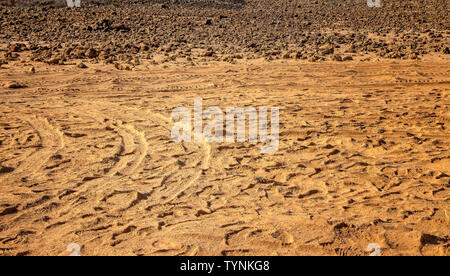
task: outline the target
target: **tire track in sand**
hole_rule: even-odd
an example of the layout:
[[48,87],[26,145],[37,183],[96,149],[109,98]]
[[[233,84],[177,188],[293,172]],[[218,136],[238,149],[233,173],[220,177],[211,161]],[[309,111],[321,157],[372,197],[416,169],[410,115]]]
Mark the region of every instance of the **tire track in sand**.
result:
[[[146,124],[145,130],[153,133],[152,127],[162,127],[167,134],[167,138],[171,139],[171,126],[174,124],[172,119],[161,114],[147,110],[130,107],[125,109],[121,105],[109,102],[97,102],[93,105],[92,102],[78,101],[83,108],[75,108],[73,112],[89,117],[101,125],[106,129],[117,133],[121,140],[121,145],[117,153],[112,158],[116,163],[110,168],[106,170],[104,177],[130,177],[138,172],[139,169],[145,169],[144,161],[152,150],[149,146],[144,130],[139,131],[135,125],[128,123],[134,121]],[[190,176],[184,175],[186,171],[174,170],[165,170],[160,186],[156,187],[153,192],[145,196],[144,198],[156,203],[151,206],[158,206],[167,204],[178,198],[181,198],[190,187],[194,185],[209,168],[211,153],[211,148],[204,138],[199,145],[203,152],[199,166]],[[193,144],[187,143],[179,147],[192,152],[198,152],[198,146]],[[173,177],[179,179],[177,185],[167,180]],[[114,119],[106,114],[115,114]],[[91,180],[98,180],[102,178],[95,177]],[[192,163],[198,162],[196,157]],[[159,160],[151,161],[156,164]],[[129,206],[134,206],[138,203],[134,203]],[[102,111],[96,111],[101,107]],[[143,199],[137,199],[138,202]],[[157,148],[156,144],[153,148]]]
[[95,120],[99,123],[105,125],[105,128],[112,129],[121,137],[122,143],[119,151],[114,158],[118,162],[106,172],[106,176],[110,177],[117,176],[130,176],[135,173],[147,155],[148,151],[148,144],[144,133],[139,131],[132,125],[125,124],[119,120],[113,120],[102,114],[94,111],[95,107],[84,110],[84,115],[87,115]]
[[28,177],[36,173],[47,163],[50,158],[60,150],[64,148],[63,136],[61,132],[53,127],[49,122],[47,118],[42,118],[35,115],[33,116],[20,118],[23,122],[27,122],[39,137],[40,141],[39,149],[21,161],[19,166],[7,178],[19,178]]
[[[158,203],[157,205],[161,205],[169,203],[178,198],[182,197],[187,189],[189,189],[194,183],[198,181],[203,174],[209,169],[210,165],[211,151],[211,147],[209,143],[208,144],[202,135],[202,140],[200,144],[203,150],[203,157],[201,163],[201,169],[197,171],[193,177],[191,177],[189,181],[183,183],[183,184],[170,187],[166,187],[166,185],[168,178],[172,177],[173,173],[169,173],[163,178],[161,190],[157,193],[159,198],[164,198],[163,201]],[[172,118],[162,115],[162,114],[153,112],[147,109],[139,109],[131,107],[127,111],[132,111],[137,118],[142,119],[148,120],[148,118],[152,118],[158,124],[167,130],[169,138],[171,135],[171,128],[174,123]],[[183,147],[188,148],[192,146],[183,143]],[[119,110],[122,108],[119,104],[114,110]],[[145,140],[145,137],[143,133],[141,133],[143,139]]]
[[[196,182],[197,182],[204,173],[208,170],[210,165],[211,151],[211,147],[209,143],[205,139],[203,135],[202,136],[201,146],[203,149],[204,155],[201,163],[202,167],[200,171],[198,171],[192,179],[183,185],[180,185],[178,189],[172,189],[172,195],[165,195],[165,199],[162,204],[166,204],[171,202],[177,198],[180,198],[185,192],[188,189]],[[173,125],[173,121],[172,118],[150,112],[148,112],[159,118],[163,119],[171,125]]]

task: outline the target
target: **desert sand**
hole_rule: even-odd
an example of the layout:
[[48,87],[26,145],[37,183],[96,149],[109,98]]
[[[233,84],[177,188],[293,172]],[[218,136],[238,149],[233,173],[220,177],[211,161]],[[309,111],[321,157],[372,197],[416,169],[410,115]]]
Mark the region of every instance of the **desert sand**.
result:
[[[268,6],[250,1],[194,1],[190,2],[156,1],[130,8],[103,6],[70,10],[60,6],[1,6],[0,62],[0,255],[68,255],[67,246],[72,243],[80,245],[82,255],[269,255],[368,255],[367,246],[373,243],[379,244],[383,255],[450,255],[450,73],[448,16],[439,17],[449,3],[445,1],[425,1],[429,6],[421,6],[413,0],[411,6],[389,1],[378,11],[393,21],[378,19],[375,10],[365,8],[364,3],[352,6],[355,1],[341,1],[339,8],[329,8],[320,1],[274,1],[280,5],[268,12],[263,9]],[[203,107],[280,107],[280,146],[275,154],[260,154],[261,143],[177,143],[172,140],[172,110],[181,106],[191,108],[197,98],[203,99]],[[334,13],[342,14],[328,30],[321,24]],[[129,17],[104,19],[94,14],[128,13]],[[360,22],[357,15],[366,14],[374,21]],[[412,15],[408,17],[389,17],[390,13]],[[72,25],[82,16],[84,26]]]

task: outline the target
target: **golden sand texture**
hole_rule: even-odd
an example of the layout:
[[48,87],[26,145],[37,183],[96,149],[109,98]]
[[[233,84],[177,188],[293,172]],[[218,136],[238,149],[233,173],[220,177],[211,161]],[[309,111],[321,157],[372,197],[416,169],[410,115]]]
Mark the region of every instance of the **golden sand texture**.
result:
[[[0,255],[67,255],[66,248],[69,243],[79,243],[83,255],[367,255],[366,248],[371,243],[380,244],[383,255],[449,255],[450,217],[450,137],[449,60],[440,58],[423,61],[332,62],[312,63],[290,60],[270,62],[263,60],[243,60],[236,63],[214,62],[191,66],[174,62],[159,66],[145,61],[130,70],[116,70],[113,65],[85,62],[84,66],[69,65],[58,66],[35,62],[11,62],[0,70],[1,89],[0,100]],[[174,143],[171,138],[171,110],[180,106],[192,108],[195,98],[203,98],[203,106],[236,107],[255,106],[280,107],[280,146],[276,154],[261,154],[259,143]]]

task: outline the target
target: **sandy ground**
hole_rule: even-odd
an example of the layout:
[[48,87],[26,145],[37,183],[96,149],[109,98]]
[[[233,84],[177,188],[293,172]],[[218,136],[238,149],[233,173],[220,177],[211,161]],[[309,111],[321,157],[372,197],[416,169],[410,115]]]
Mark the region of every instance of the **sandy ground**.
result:
[[[311,63],[294,60],[267,61],[260,59],[235,63],[211,62],[191,67],[174,63],[159,65],[143,62],[132,70],[116,70],[113,65],[87,63],[85,69],[73,65],[55,66],[34,62],[26,64],[11,62],[0,70],[0,80],[5,84],[0,95],[0,255],[67,255],[66,248],[69,243],[79,243],[83,255],[368,255],[366,248],[371,243],[379,243],[383,255],[450,255],[450,139],[449,58],[417,61],[337,62]],[[171,138],[171,110],[182,105],[192,109],[195,98],[203,98],[203,106],[236,107],[255,106],[280,107],[280,148],[275,154],[260,154],[260,143],[174,143]]]
[[[82,0],[82,8],[68,9],[64,0],[0,0],[0,255],[70,255],[66,248],[73,243],[80,245],[81,255],[368,255],[367,246],[378,243],[382,255],[450,255],[450,98],[450,24],[447,0],[381,0],[381,8],[368,8],[366,0],[137,0]],[[261,154],[261,143],[175,143],[170,135],[174,122],[170,113],[177,107],[193,108],[195,99],[202,98],[204,107],[280,107],[280,143],[278,151],[272,154]]]

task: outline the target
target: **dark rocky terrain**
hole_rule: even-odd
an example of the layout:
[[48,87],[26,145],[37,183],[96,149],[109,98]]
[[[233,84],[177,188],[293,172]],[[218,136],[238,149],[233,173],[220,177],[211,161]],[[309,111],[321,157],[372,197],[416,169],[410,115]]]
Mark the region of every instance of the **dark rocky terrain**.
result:
[[[382,8],[369,8],[364,0],[307,1],[290,1],[272,0],[268,1],[240,0],[225,1],[209,0],[101,1],[82,1],[82,9],[68,9],[64,1],[48,1],[2,1],[0,25],[0,39],[5,45],[2,50],[3,63],[15,58],[14,51],[33,50],[32,60],[58,64],[73,58],[89,58],[112,62],[119,60],[130,61],[136,57],[152,59],[155,54],[163,53],[168,61],[183,57],[189,61],[199,59],[209,59],[231,61],[235,59],[264,57],[268,59],[291,58],[313,61],[330,60],[344,61],[359,57],[363,59],[371,56],[395,59],[416,59],[429,54],[448,54],[449,18],[448,14],[449,4],[447,0],[404,1],[382,0]],[[26,45],[7,45],[22,40]]]

